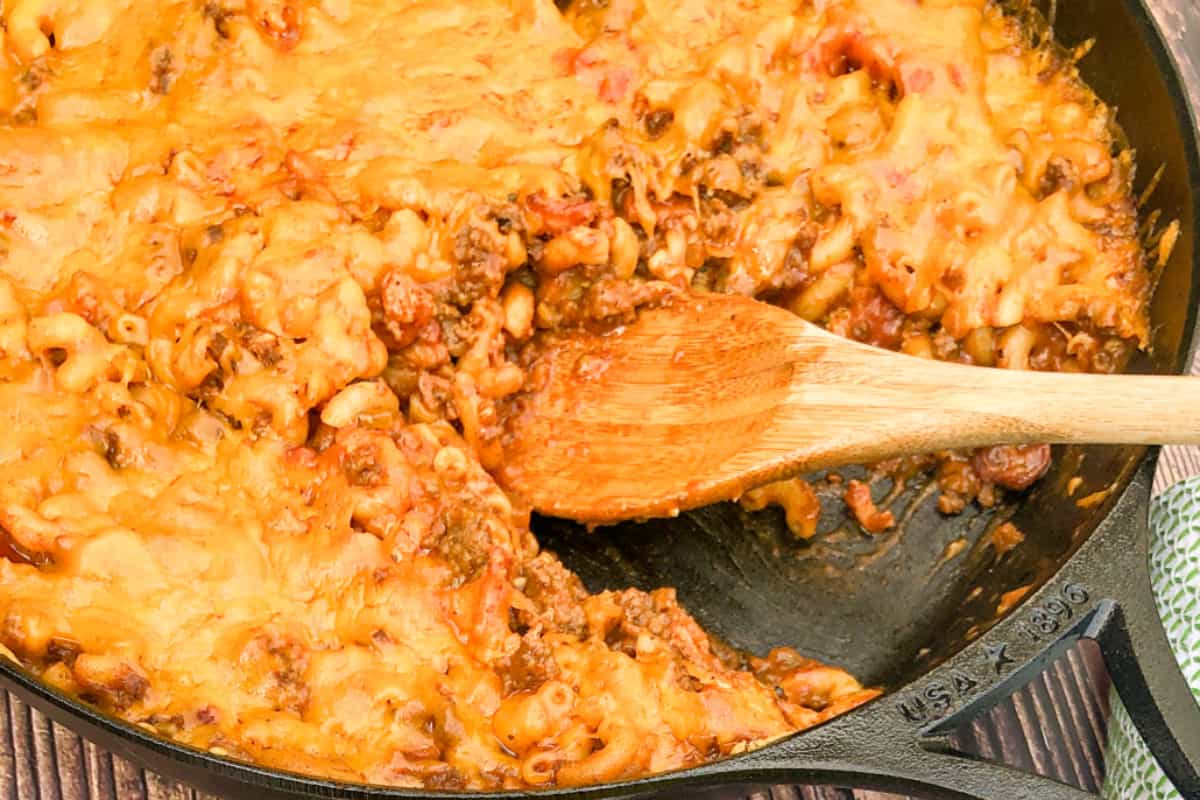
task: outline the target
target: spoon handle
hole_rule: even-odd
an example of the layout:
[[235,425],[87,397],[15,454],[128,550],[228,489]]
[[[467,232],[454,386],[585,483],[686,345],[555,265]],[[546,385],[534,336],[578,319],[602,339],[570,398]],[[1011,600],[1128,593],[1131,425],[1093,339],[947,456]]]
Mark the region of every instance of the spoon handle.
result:
[[[781,415],[780,425],[802,425],[815,404],[841,403],[847,413],[837,424],[848,442],[877,437],[866,449],[896,452],[912,452],[1001,444],[1040,443],[1169,444],[1200,444],[1200,378],[1176,376],[1075,374],[986,368],[898,357],[882,357],[878,350],[864,347],[859,350],[839,352],[837,370],[805,368],[812,356],[800,353],[787,406],[793,406],[797,413]],[[836,375],[823,384],[821,374]]]
[[1014,374],[1008,371],[988,370],[981,382],[983,391],[978,393],[978,412],[1018,418],[1032,437],[1056,443],[1158,444],[1194,444],[1200,441],[1200,379],[1180,376],[1110,375],[1029,372]]

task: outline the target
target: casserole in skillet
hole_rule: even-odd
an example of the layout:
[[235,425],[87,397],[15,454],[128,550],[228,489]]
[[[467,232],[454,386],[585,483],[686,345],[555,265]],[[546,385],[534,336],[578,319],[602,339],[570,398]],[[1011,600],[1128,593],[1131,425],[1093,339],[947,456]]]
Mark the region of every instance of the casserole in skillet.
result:
[[[527,533],[525,518],[486,473],[500,467],[497,402],[521,389],[517,352],[534,330],[622,319],[671,290],[736,291],[779,302],[844,334],[918,355],[1007,367],[1112,370],[1150,339],[1145,302],[1179,228],[1156,226],[1148,263],[1134,213],[1131,152],[1112,139],[1109,116],[1060,51],[1033,47],[1018,24],[983,5],[673,3],[649,5],[252,3],[69,7],[21,2],[6,10],[5,378],[3,613],[3,644],[47,682],[160,733],[220,754],[339,778],[427,788],[497,788],[619,780],[740,752],[825,719],[874,695],[846,674],[781,649],[756,660],[712,641],[665,590],[591,594]],[[1026,489],[1049,465],[1047,450],[1005,448],[890,465],[890,473],[936,471],[941,513],[996,503],[1003,488]],[[790,482],[750,499],[784,502],[801,538],[814,532],[817,500],[806,482]],[[866,530],[881,534],[896,523],[854,482],[848,500]]]

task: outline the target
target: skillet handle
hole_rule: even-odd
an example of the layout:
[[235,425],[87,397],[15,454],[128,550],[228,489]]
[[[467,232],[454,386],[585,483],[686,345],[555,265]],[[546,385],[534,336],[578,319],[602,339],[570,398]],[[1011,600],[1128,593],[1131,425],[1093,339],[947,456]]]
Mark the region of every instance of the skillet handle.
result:
[[1200,707],[1179,667],[1163,627],[1151,588],[1147,553],[1139,552],[1123,599],[1108,615],[1098,619],[1088,635],[1098,642],[1113,683],[1140,735],[1180,794],[1187,798],[1200,798]]
[[1200,798],[1200,709],[1179,669],[1158,616],[1150,585],[1148,503],[1155,459],[1148,457],[1100,527],[1083,544],[1059,574],[975,642],[918,681],[821,726],[735,760],[710,765],[708,780],[726,783],[809,782],[911,794],[932,800],[1084,800],[1094,795],[1048,778],[952,752],[950,733],[1017,690],[1080,639],[1093,639],[1100,647],[1113,681],[1137,728],[1183,797]]

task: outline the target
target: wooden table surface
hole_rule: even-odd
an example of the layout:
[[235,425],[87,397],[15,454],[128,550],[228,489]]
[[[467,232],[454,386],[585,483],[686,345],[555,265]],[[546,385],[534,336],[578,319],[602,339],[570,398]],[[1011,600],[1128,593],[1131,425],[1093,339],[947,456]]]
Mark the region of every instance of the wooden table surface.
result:
[[[958,747],[967,752],[1052,776],[1093,791],[1099,788],[1103,775],[1103,751],[1108,710],[1108,679],[1097,651],[1086,647],[1070,651],[1037,680],[958,734]],[[143,770],[79,738],[12,697],[0,692],[0,800],[208,800],[207,796]],[[900,800],[891,795],[826,787],[779,787],[750,796],[754,800]],[[1200,474],[1200,448],[1166,448],[1154,484],[1158,492],[1179,478]],[[1192,371],[1200,375],[1200,358]]]

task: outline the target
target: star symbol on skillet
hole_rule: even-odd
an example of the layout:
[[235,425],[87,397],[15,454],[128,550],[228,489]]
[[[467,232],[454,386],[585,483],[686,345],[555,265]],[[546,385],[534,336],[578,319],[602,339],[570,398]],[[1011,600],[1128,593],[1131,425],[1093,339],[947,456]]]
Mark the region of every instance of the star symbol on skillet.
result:
[[994,667],[997,674],[1000,674],[1005,666],[1014,663],[1014,660],[1006,654],[1007,643],[998,643],[998,644],[987,646],[984,651],[986,656]]

